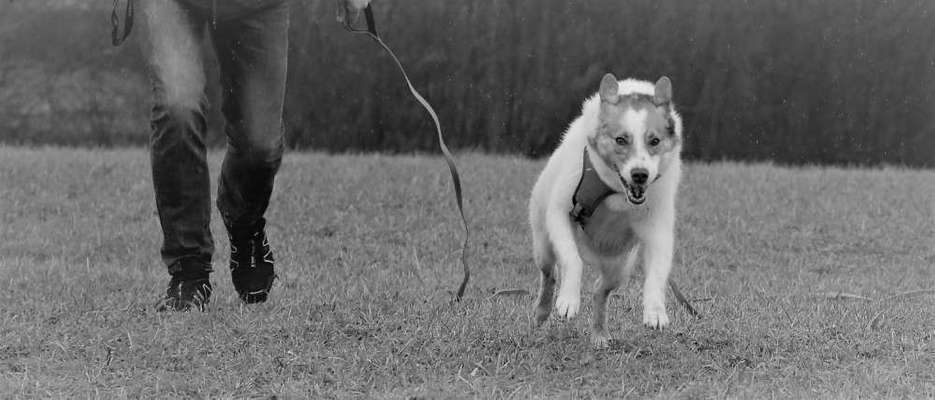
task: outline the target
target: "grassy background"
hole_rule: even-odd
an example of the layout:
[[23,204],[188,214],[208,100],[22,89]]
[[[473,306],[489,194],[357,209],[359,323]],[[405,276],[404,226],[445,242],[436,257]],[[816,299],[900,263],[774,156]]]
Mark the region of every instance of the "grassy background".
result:
[[[168,279],[158,258],[159,234],[149,172],[149,156],[144,150],[0,149],[0,393],[17,397],[147,397],[421,398],[728,397],[914,398],[935,396],[935,297],[931,292],[890,296],[935,286],[935,171],[886,169],[784,168],[761,164],[688,164],[682,188],[674,278],[705,316],[693,321],[669,299],[673,328],[658,333],[640,327],[639,285],[632,282],[610,301],[608,328],[620,343],[609,350],[591,350],[585,332],[589,310],[572,323],[549,322],[542,329],[531,329],[531,296],[490,296],[504,287],[535,291],[537,274],[531,264],[525,207],[528,191],[542,162],[472,154],[458,157],[466,184],[467,208],[474,234],[471,258],[475,274],[463,303],[451,302],[458,279],[459,228],[444,163],[436,157],[338,156],[297,152],[286,156],[268,217],[280,276],[269,304],[245,307],[236,300],[226,268],[227,242],[216,217],[213,223],[218,245],[213,303],[207,313],[162,314],[152,311]],[[837,291],[865,297],[831,298]],[[212,154],[212,168],[216,173],[221,155]]]

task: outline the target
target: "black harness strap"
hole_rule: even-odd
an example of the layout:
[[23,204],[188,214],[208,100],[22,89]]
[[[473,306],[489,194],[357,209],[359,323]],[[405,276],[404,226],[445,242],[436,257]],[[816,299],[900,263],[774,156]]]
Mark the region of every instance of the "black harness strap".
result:
[[586,146],[583,153],[583,165],[582,174],[573,196],[573,208],[570,214],[575,222],[579,223],[582,226],[586,225],[589,219],[600,204],[605,199],[616,192],[605,184],[598,174],[590,160],[589,154]]

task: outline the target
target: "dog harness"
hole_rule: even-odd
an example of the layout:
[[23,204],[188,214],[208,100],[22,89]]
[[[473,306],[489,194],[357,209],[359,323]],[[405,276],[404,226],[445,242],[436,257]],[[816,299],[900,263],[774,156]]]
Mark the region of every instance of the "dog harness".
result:
[[586,146],[583,153],[583,167],[582,174],[576,189],[573,195],[573,208],[570,214],[574,221],[578,223],[583,227],[588,223],[589,219],[604,199],[617,192],[605,184],[598,174],[590,160]]

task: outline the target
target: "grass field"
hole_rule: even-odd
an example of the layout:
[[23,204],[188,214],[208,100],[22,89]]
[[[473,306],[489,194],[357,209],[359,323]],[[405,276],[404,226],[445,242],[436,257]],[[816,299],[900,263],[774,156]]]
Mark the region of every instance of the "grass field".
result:
[[[632,281],[610,301],[608,328],[620,342],[608,350],[591,350],[586,331],[589,307],[573,322],[548,321],[540,330],[531,328],[532,295],[491,296],[500,289],[536,290],[537,273],[531,264],[525,212],[527,194],[542,162],[473,154],[459,156],[466,189],[467,210],[474,235],[470,254],[474,275],[464,301],[453,303],[451,294],[459,280],[458,248],[461,236],[444,162],[434,157],[349,156],[295,153],[286,155],[268,217],[280,277],[270,303],[246,308],[235,298],[226,267],[228,243],[216,216],[215,296],[207,313],[155,313],[168,276],[158,258],[159,234],[149,173],[149,155],[143,150],[0,149],[0,397],[103,398],[592,398],[922,398],[935,396],[935,199],[935,171],[899,169],[785,168],[762,164],[687,164],[681,194],[674,278],[704,316],[694,321],[668,297],[672,328],[659,332],[642,328],[638,284]],[[221,155],[212,155],[215,174]]]

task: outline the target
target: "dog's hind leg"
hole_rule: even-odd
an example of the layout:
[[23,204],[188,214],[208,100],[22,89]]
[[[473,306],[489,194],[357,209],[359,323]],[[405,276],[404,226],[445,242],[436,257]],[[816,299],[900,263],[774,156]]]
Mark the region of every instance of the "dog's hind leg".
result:
[[540,325],[547,319],[551,312],[553,304],[554,287],[556,282],[555,275],[555,256],[545,232],[534,229],[533,236],[533,245],[534,261],[540,272],[540,286],[535,311],[535,322],[536,326]]
[[611,292],[618,287],[624,280],[628,278],[637,260],[638,246],[634,246],[624,255],[622,265],[618,262],[603,262],[601,265],[601,275],[595,283],[595,287],[593,297],[593,312],[591,328],[591,343],[598,348],[605,348],[609,346],[611,338],[607,331],[605,326],[606,320],[606,306],[608,298]]

